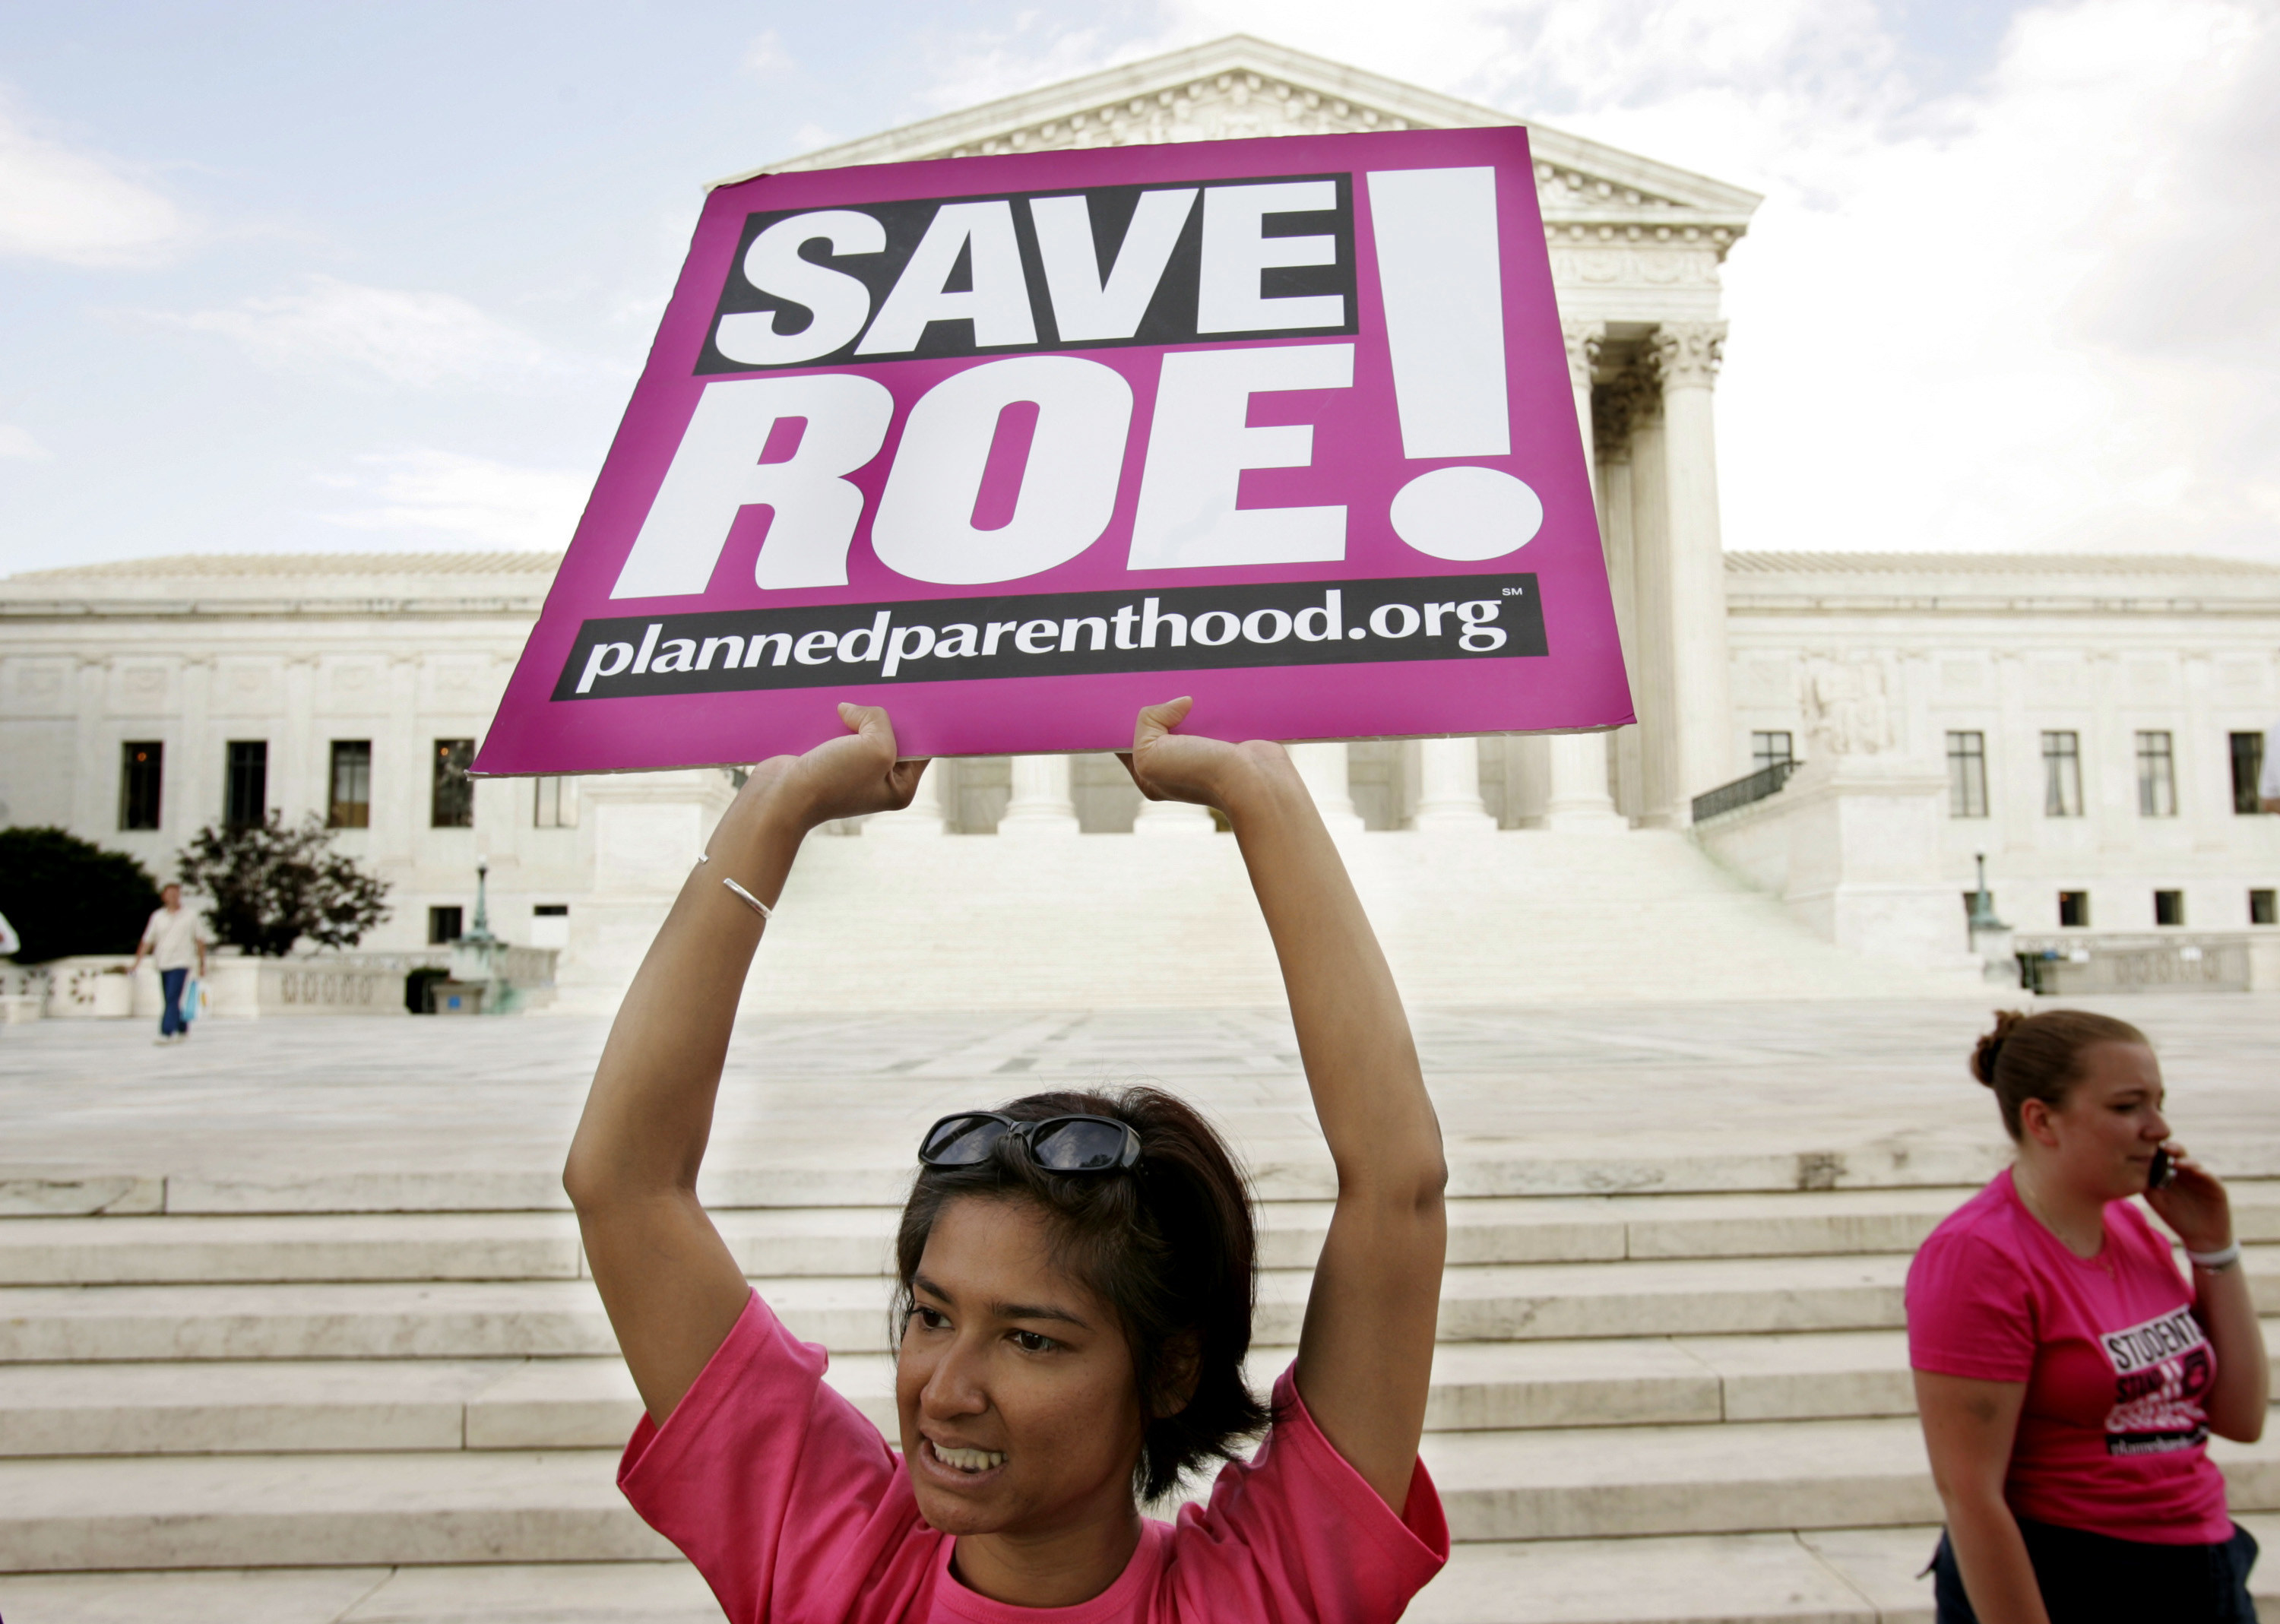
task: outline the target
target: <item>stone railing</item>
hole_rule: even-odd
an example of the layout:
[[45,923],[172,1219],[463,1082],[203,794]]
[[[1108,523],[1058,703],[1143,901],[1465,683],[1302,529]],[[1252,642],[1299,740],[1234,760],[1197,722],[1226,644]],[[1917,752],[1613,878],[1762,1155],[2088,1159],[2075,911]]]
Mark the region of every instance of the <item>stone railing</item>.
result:
[[2238,933],[2200,933],[2168,935],[2068,933],[2055,935],[2014,936],[2012,945],[2021,965],[2022,983],[2038,995],[2064,997],[2136,992],[2238,992],[2270,988],[2280,967],[2280,940]]

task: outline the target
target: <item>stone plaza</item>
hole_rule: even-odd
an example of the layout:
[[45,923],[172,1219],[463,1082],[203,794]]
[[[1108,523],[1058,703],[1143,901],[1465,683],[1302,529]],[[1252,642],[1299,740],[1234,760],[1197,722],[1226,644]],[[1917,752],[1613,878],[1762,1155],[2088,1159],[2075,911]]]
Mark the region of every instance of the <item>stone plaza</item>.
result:
[[[612,1469],[637,1407],[580,1260],[558,1170],[606,1023],[565,1015],[493,1020],[209,1020],[188,1046],[153,1051],[140,1022],[46,1021],[0,1031],[0,1613],[15,1624],[282,1624],[719,1619],[699,1582],[618,1499]],[[1910,1408],[1897,1289],[1915,1242],[2005,1158],[1992,1104],[1961,1066],[1989,1002],[1945,998],[1425,1008],[1414,1023],[1450,1146],[1456,1198],[1426,1456],[1448,1504],[1457,1554],[1410,1616],[1452,1624],[1930,1620],[1922,1567],[1937,1516]],[[1240,1143],[1263,1204],[1259,1368],[1285,1360],[1330,1186],[1285,1014],[1270,1005],[1198,1010],[745,1014],[734,1043],[703,1190],[745,1268],[800,1333],[833,1347],[832,1381],[876,1419],[888,1420],[885,1246],[916,1129],[937,1113],[1043,1087],[1155,1081],[1205,1104]],[[2161,1047],[2179,1135],[2232,1180],[2261,1302],[2280,1308],[2280,1119],[2269,1104],[2280,1001],[2254,994],[2114,999]],[[2237,1508],[2259,1535],[2280,1535],[2280,1443],[2220,1448]]]

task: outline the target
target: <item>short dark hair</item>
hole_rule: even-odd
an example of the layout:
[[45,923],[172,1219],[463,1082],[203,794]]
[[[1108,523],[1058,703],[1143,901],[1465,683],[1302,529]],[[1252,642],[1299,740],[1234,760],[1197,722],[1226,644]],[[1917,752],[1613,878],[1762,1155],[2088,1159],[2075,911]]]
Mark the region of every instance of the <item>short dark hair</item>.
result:
[[2022,1137],[2021,1109],[2028,1099],[2040,1100],[2054,1109],[2062,1107],[2067,1094],[2081,1076],[2081,1051],[2103,1043],[2152,1046],[2138,1028],[2119,1019],[2086,1011],[2062,1009],[2029,1014],[2017,1012],[1996,1012],[1994,1028],[1978,1039],[1969,1063],[1973,1076],[1996,1094],[2006,1131],[2015,1142]]
[[[1129,1351],[1144,1421],[1143,1449],[1133,1479],[1136,1497],[1152,1502],[1172,1491],[1184,1474],[1208,1461],[1236,1459],[1237,1443],[1264,1430],[1269,1412],[1251,1392],[1242,1370],[1251,1340],[1255,1285],[1255,1230],[1244,1177],[1224,1142],[1198,1111],[1161,1089],[1133,1086],[1111,1092],[1068,1091],[1029,1095],[996,1108],[1018,1121],[1088,1113],[1125,1121],[1140,1135],[1141,1159],[1128,1174],[1060,1174],[1042,1169],[1010,1135],[998,1141],[987,1161],[967,1168],[921,1168],[903,1213],[897,1238],[897,1291],[895,1326],[898,1339],[913,1309],[913,1284],[933,1226],[950,1202],[967,1197],[1032,1201],[1046,1215],[1053,1233],[1055,1262],[1114,1310]],[[1173,1414],[1157,1413],[1182,1380],[1190,1350],[1195,1362],[1192,1394]]]

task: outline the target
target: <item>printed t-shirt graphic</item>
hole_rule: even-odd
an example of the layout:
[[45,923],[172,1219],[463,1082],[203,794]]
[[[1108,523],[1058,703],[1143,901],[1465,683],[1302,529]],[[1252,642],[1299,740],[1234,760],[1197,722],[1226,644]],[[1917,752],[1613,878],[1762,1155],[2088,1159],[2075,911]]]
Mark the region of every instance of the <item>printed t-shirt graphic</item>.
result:
[[2214,1351],[2190,1308],[2180,1308],[2138,1325],[2106,1334],[2099,1341],[2116,1373],[2116,1401],[2106,1421],[2107,1448],[2112,1455],[2153,1454],[2203,1445],[2208,1437],[2204,1400],[2215,1378]]
[[2216,1376],[2214,1351],[2191,1311],[2192,1291],[2148,1220],[2128,1201],[2107,1205],[2101,1251],[2090,1260],[2075,1256],[2025,1210],[2007,1170],[1939,1225],[1917,1254],[1907,1278],[1906,1303],[1911,1366],[1919,1370],[2027,1387],[2004,1490],[2014,1512],[2034,1520],[2129,1540],[2176,1544],[2218,1544],[2232,1535],[2222,1478],[2207,1456],[2206,1399]]

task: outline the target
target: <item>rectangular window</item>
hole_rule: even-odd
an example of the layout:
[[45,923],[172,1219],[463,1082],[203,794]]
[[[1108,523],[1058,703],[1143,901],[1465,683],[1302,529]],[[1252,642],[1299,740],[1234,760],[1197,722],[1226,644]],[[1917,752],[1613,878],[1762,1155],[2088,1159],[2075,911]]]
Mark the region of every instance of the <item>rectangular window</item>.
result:
[[2060,891],[2059,896],[2059,923],[2062,928],[2087,928],[2090,924],[2090,896],[2086,891]]
[[474,741],[466,739],[438,739],[434,742],[433,771],[431,795],[431,827],[472,827],[474,821],[474,784],[467,773],[474,753]]
[[534,781],[535,799],[534,827],[543,828],[566,828],[576,827],[578,820],[577,781],[574,778],[541,776]]
[[229,741],[227,745],[225,823],[231,828],[259,825],[266,820],[266,741]]
[[121,746],[119,826],[121,830],[155,830],[160,827],[162,775],[164,747],[160,741],[125,742]]
[[1984,736],[1980,731],[1949,731],[1946,735],[1946,752],[1950,793],[1950,816],[1955,818],[1983,818],[1988,815]]
[[2248,892],[2249,922],[2253,925],[2272,925],[2280,922],[2280,893],[2272,889],[2257,888]]
[[1755,731],[1752,733],[1752,772],[1761,772],[1778,765],[1793,762],[1793,735],[1788,731]]
[[369,827],[371,764],[371,742],[335,740],[332,742],[327,826],[335,828],[364,828]]
[[2232,732],[2229,735],[2234,813],[2251,816],[2261,811],[2260,790],[2265,741],[2262,732]]
[[431,906],[428,911],[428,941],[431,945],[443,945],[458,941],[463,934],[462,924],[463,912],[461,907],[456,906]]
[[2172,735],[2167,731],[2140,731],[2136,734],[2136,756],[2140,816],[2168,818],[2176,816]]
[[2153,894],[2155,924],[2160,927],[2183,927],[2185,922],[2184,893],[2180,889],[2156,889]]
[[2056,818],[2071,818],[2083,816],[2078,734],[2073,731],[2045,731],[2041,734],[2042,755],[2045,766],[2045,815]]

